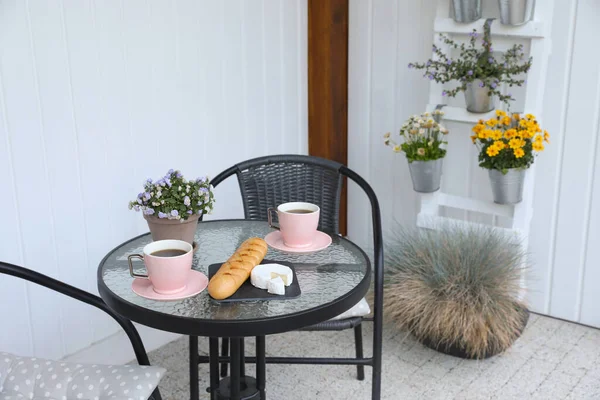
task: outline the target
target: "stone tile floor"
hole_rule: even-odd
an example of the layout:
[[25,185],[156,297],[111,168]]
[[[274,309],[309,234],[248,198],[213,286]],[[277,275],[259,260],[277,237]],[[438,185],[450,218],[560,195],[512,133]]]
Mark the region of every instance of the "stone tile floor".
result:
[[[382,399],[600,399],[600,330],[532,314],[528,326],[520,339],[504,354],[482,361],[463,360],[442,354],[424,347],[411,338],[389,327],[384,329]],[[356,380],[354,366],[337,366],[267,365],[267,395],[270,400],[370,399],[370,368],[366,368],[367,379],[361,382]],[[346,357],[353,355],[353,331],[339,332],[294,332],[267,337],[267,355],[324,355]],[[165,400],[189,399],[187,338],[181,338],[151,353],[151,362],[169,369],[160,386]],[[208,385],[208,365],[200,365],[199,379],[202,399],[210,398],[204,390]],[[366,323],[364,328],[366,350],[371,347],[371,323]],[[207,354],[208,341],[200,338],[200,353]],[[252,353],[254,341],[248,338],[246,348],[248,353]],[[246,374],[254,376],[254,368],[249,364]]]

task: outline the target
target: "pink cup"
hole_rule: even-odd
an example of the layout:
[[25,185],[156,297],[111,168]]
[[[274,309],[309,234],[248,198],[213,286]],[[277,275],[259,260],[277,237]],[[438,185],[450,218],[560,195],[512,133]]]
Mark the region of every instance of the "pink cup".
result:
[[[307,247],[311,245],[316,234],[319,221],[320,209],[317,205],[311,203],[301,202],[290,202],[279,205],[276,210],[272,208],[268,208],[268,217],[269,225],[274,228],[280,229],[285,246],[298,248]],[[277,212],[279,226],[273,225],[272,216],[272,212]]]
[[[149,279],[152,284],[154,291],[160,294],[172,294],[177,293],[185,289],[191,269],[193,256],[192,245],[187,242],[179,240],[159,240],[146,245],[143,249],[143,255],[135,254],[129,255],[128,258],[130,273],[132,277]],[[139,274],[134,272],[132,262],[135,257],[143,260],[147,270],[147,274]],[[176,250],[186,252],[182,254],[174,256],[157,256],[152,254],[167,250]]]

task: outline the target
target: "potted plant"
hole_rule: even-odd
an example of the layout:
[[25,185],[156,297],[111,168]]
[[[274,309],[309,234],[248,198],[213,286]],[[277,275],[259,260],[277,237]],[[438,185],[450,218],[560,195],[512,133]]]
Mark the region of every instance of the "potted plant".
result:
[[439,190],[441,180],[443,159],[446,154],[446,149],[442,146],[447,143],[443,138],[449,131],[438,122],[444,113],[436,109],[432,114],[427,113],[411,116],[402,126],[398,134],[404,141],[400,144],[396,143],[389,132],[384,135],[384,143],[389,146],[397,153],[402,151],[406,154],[414,190],[421,193],[430,193]]
[[522,25],[528,22],[532,19],[535,7],[535,0],[499,0],[500,16],[500,22],[505,25],[510,25],[515,26]]
[[481,120],[472,128],[474,135],[470,137],[479,150],[479,166],[489,170],[489,174],[494,200],[497,204],[515,204],[522,201],[523,186],[526,171],[533,163],[537,154],[544,150],[544,142],[549,143],[549,135],[547,131],[541,129],[534,115],[527,114],[523,117],[519,114],[507,115],[505,111],[497,110],[496,117],[485,121]]
[[144,184],[144,191],[138,194],[137,198],[129,203],[129,209],[142,212],[148,224],[153,240],[176,239],[186,241],[192,245],[198,221],[203,215],[211,213],[213,208],[214,196],[208,177],[204,177],[189,181],[184,178],[180,171],[170,169],[165,176],[155,181],[148,179]]
[[481,0],[452,0],[453,8],[453,16],[455,21],[461,23],[468,23],[476,21],[481,18]]
[[[510,87],[522,85],[526,80],[515,77],[529,71],[532,61],[531,57],[524,61],[523,45],[515,45],[504,53],[499,61],[494,57],[490,33],[490,26],[487,22],[484,26],[484,33],[482,37],[475,29],[470,34],[468,44],[459,44],[444,34],[440,34],[441,40],[451,48],[460,52],[458,58],[453,58],[443,52],[438,46],[434,45],[433,50],[436,56],[425,63],[410,63],[408,67],[424,71],[424,76],[433,81],[443,84],[453,81],[459,82],[457,87],[442,92],[442,96],[454,97],[460,92],[464,92],[467,110],[474,113],[484,113],[495,109],[495,98],[506,104],[510,109],[510,103],[513,99],[511,93],[503,94],[500,89],[503,83]],[[481,47],[478,43],[481,36]]]
[[386,321],[404,331],[410,332],[424,345],[444,353],[463,358],[484,359],[502,352],[511,346],[523,331],[529,316],[526,306],[520,299],[521,289],[520,280],[526,266],[524,249],[514,236],[492,228],[478,225],[442,224],[437,230],[409,228],[393,226],[386,240],[384,284],[385,293],[383,310]]

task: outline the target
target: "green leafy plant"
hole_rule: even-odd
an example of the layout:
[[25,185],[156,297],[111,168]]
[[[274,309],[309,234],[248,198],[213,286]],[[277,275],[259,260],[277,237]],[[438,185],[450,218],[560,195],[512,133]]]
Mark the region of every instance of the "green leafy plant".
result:
[[387,235],[384,283],[385,288],[384,313],[386,320],[415,335],[420,341],[427,342],[437,348],[461,348],[470,358],[481,358],[504,351],[513,343],[523,329],[527,316],[524,305],[518,299],[520,276],[524,269],[525,255],[520,244],[514,238],[492,228],[475,226],[466,227],[454,224],[449,224],[438,230],[410,229],[397,226]]
[[[425,63],[410,63],[408,67],[424,71],[424,76],[433,81],[443,84],[453,81],[458,81],[459,85],[453,89],[444,91],[442,96],[454,97],[460,92],[467,90],[467,84],[480,79],[479,86],[488,88],[490,95],[495,95],[510,108],[510,102],[514,100],[511,93],[503,94],[500,90],[501,84],[506,84],[510,87],[521,86],[526,80],[514,77],[528,72],[532,63],[532,58],[525,59],[523,45],[515,45],[501,55],[500,61],[494,58],[489,23],[485,23],[484,32],[482,36],[475,29],[469,34],[470,38],[467,45],[458,43],[446,35],[440,34],[441,41],[451,48],[459,51],[459,58],[452,58],[435,45],[432,47],[436,56]],[[481,36],[481,43],[478,41]]]
[[184,178],[180,171],[170,169],[165,176],[154,182],[151,178],[144,182],[144,191],[138,194],[137,198],[129,203],[129,208],[137,211],[141,211],[148,216],[155,216],[159,218],[174,219],[184,221],[193,216],[198,215],[208,214],[212,212],[214,200],[214,195],[212,186],[209,182],[208,176],[189,181]]
[[403,141],[400,145],[394,141],[389,132],[384,135],[384,141],[385,145],[390,146],[394,152],[404,151],[409,162],[418,161],[427,161],[436,160],[442,158],[446,155],[446,150],[442,146],[447,143],[443,138],[449,131],[438,122],[443,115],[442,111],[436,110],[431,114],[427,112],[420,115],[413,115],[402,125],[399,134]]

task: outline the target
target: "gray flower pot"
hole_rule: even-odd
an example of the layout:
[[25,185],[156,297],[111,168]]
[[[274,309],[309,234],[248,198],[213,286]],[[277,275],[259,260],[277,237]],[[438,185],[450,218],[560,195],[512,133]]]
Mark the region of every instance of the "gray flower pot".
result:
[[466,105],[468,111],[474,113],[486,113],[492,111],[495,107],[495,96],[490,95],[489,87],[481,87],[482,82],[479,78],[475,80],[467,83],[466,91],[464,92]]
[[500,20],[502,24],[515,26],[522,25],[528,22],[532,19],[535,7],[535,0],[499,0],[500,16]]
[[502,171],[491,169],[489,173],[494,202],[498,204],[516,204],[522,201],[524,181],[527,170],[525,169],[509,169],[506,175],[501,172]]
[[194,237],[198,223],[199,215],[193,215],[184,221],[177,220],[161,219],[155,216],[144,215],[149,227],[153,241],[173,239],[176,240],[182,240],[194,245]]
[[417,161],[409,162],[409,168],[413,185],[413,189],[417,192],[422,193],[431,193],[439,190],[442,174],[443,158],[429,161]]
[[480,19],[482,15],[481,10],[481,0],[453,0],[454,18],[455,21],[461,23],[468,23],[476,21]]

